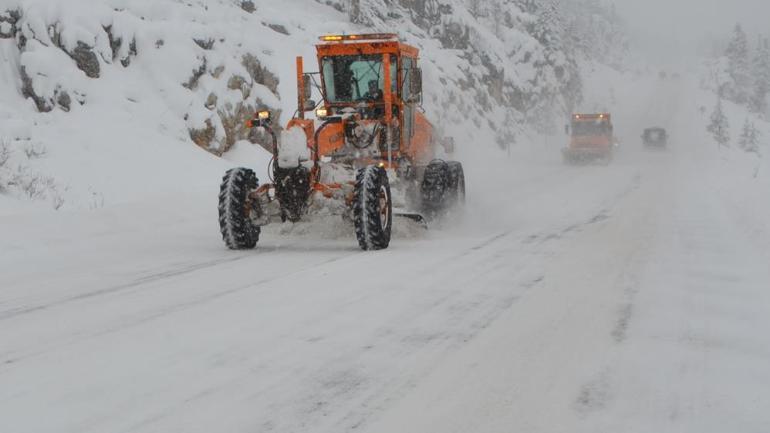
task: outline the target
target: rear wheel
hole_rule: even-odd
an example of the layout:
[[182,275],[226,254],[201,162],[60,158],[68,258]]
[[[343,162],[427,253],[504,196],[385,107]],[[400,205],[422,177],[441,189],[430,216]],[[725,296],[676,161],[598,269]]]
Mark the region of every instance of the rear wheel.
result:
[[253,170],[245,168],[234,168],[227,171],[222,181],[220,188],[218,209],[220,229],[223,239],[227,247],[231,249],[250,249],[255,247],[260,235],[260,227],[253,224],[250,218],[250,214],[255,205],[249,197],[250,193],[257,188],[258,182]]
[[360,169],[357,173],[353,199],[353,216],[356,234],[359,245],[363,250],[378,250],[387,248],[390,242],[392,226],[392,201],[390,187],[387,175],[384,169],[373,165]]
[[452,180],[449,163],[441,160],[433,160],[425,168],[421,185],[421,200],[424,211],[429,215],[434,217],[441,213],[446,207],[447,201],[451,192]]
[[465,203],[465,180],[463,167],[461,163],[456,161],[450,161],[448,163],[450,178],[451,206],[463,206]]

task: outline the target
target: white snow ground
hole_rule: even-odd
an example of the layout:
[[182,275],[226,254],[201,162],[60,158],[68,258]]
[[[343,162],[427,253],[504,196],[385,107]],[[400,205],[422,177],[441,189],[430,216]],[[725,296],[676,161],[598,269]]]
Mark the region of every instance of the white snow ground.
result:
[[[475,151],[466,156],[470,208],[459,225],[426,232],[403,230],[386,251],[361,253],[349,231],[331,225],[267,228],[255,251],[228,251],[223,247],[216,224],[216,175],[210,163],[198,187],[183,192],[170,188],[98,209],[52,212],[21,208],[0,217],[0,432],[336,432],[353,430],[371,432],[767,432],[770,428],[770,336],[768,330],[770,236],[767,170],[733,149],[719,152],[705,134],[698,108],[706,97],[686,82],[640,81],[622,84],[616,76],[616,105],[610,104],[623,145],[611,166],[563,166],[558,152],[564,137],[551,137],[506,160]],[[643,152],[638,137],[642,127],[658,123],[672,130],[671,148],[661,152]],[[251,151],[247,146],[233,153],[248,158]]]

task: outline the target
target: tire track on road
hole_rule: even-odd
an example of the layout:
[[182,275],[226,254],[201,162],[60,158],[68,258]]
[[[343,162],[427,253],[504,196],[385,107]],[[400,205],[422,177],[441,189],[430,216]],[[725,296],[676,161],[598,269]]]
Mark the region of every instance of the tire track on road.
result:
[[20,316],[87,299],[123,292],[137,287],[166,279],[188,274],[201,270],[245,259],[253,256],[241,255],[240,256],[223,258],[186,265],[178,268],[155,273],[124,283],[96,290],[67,297],[53,302],[24,307],[18,307],[0,312],[0,322]]
[[[132,319],[95,332],[82,334],[55,345],[47,346],[45,350],[36,351],[23,355],[11,357],[7,354],[8,358],[0,360],[0,365],[11,365],[46,353],[53,350],[73,344],[113,333],[179,312],[230,295],[261,286],[265,284],[293,277],[301,274],[353,256],[358,254],[354,253],[325,260],[312,266],[303,268],[296,271],[262,279],[258,281],[224,290],[213,292],[189,301],[168,306],[153,311]],[[205,267],[184,272],[167,272],[168,276],[143,281],[134,286],[145,285],[188,274]],[[232,263],[252,256],[243,255],[233,259],[220,261],[218,264]],[[76,301],[73,299],[59,304],[64,304]],[[44,310],[49,307],[44,307],[34,311]],[[91,298],[87,296],[78,300]],[[217,266],[213,264],[207,268]],[[0,367],[0,373],[4,372]]]

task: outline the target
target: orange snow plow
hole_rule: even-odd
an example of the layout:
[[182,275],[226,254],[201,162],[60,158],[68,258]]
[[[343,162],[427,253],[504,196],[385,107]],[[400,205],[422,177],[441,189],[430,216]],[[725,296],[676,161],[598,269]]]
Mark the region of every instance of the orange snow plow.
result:
[[571,124],[567,126],[567,131],[570,135],[570,140],[568,146],[562,150],[563,158],[566,163],[573,163],[581,161],[594,161],[599,160],[607,163],[612,160],[614,145],[613,127],[610,113],[598,113],[596,114],[573,114],[571,118]]
[[[441,158],[453,151],[453,141],[437,139],[434,129],[420,109],[422,98],[422,75],[418,65],[419,53],[417,49],[398,40],[396,34],[330,35],[321,37],[316,49],[319,72],[306,74],[302,57],[296,58],[297,110],[279,137],[274,127],[271,112],[259,111],[247,126],[262,128],[273,138],[271,182],[260,186],[253,171],[246,168],[231,169],[225,175],[220,188],[219,221],[224,241],[229,248],[254,248],[262,226],[275,221],[300,221],[318,213],[336,213],[353,223],[359,245],[363,250],[382,249],[389,245],[393,216],[402,216],[420,222],[440,215],[464,201],[465,185],[462,164]],[[321,96],[318,104],[312,99],[314,94]]]

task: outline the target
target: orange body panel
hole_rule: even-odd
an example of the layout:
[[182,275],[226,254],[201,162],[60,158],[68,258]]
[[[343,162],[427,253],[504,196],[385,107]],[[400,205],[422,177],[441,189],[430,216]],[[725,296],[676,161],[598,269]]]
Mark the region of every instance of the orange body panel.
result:
[[[304,86],[304,74],[303,57],[297,57],[296,60],[297,87],[297,91],[298,107],[303,107],[304,107],[305,103],[303,92]],[[302,108],[298,109],[298,115],[299,119],[304,119],[304,112]]]
[[[388,79],[384,86],[384,93],[383,97],[385,106],[384,120],[387,125],[392,119],[392,99],[393,95],[391,85],[392,80]],[[385,77],[391,77],[391,69],[390,56],[383,56],[383,69]],[[393,65],[393,70],[395,71],[398,65]]]
[[[573,114],[572,119],[572,133],[569,145],[570,149],[591,151],[589,150],[606,151],[610,150],[613,144],[613,127],[611,121],[611,115],[607,113],[599,114]],[[598,125],[601,129],[589,134],[577,134],[576,130],[585,128],[585,130]]]
[[423,163],[427,163],[435,157],[435,153],[433,147],[433,127],[422,113],[418,112],[415,115],[414,133],[407,154],[415,161]]
[[319,150],[320,156],[328,155],[342,147],[345,143],[343,126],[340,122],[339,124],[332,124],[328,125],[320,131],[318,138]]
[[585,148],[602,147],[600,148],[610,147],[612,143],[611,137],[606,135],[591,135],[593,136],[572,137],[570,143],[570,147],[575,148]]

